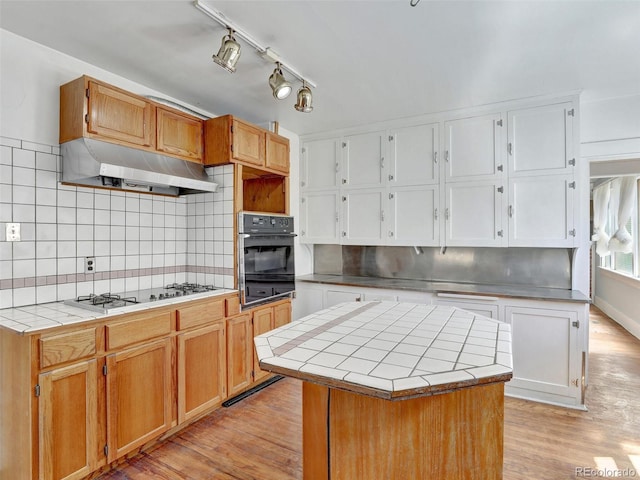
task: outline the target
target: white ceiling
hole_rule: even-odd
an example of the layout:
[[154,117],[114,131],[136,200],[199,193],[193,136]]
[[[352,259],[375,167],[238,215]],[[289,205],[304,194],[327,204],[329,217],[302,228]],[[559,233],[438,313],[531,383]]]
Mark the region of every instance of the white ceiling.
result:
[[314,111],[308,115],[293,110],[297,81],[292,96],[280,102],[273,98],[267,80],[273,68],[245,43],[235,75],[227,72],[211,61],[226,30],[194,7],[191,1],[0,0],[0,27],[216,114],[231,113],[254,123],[277,121],[286,129],[303,134],[526,97],[582,91],[584,100],[640,94],[640,1],[516,1],[445,1],[423,0],[411,8],[409,0],[305,1],[205,1],[265,46],[270,46],[286,61],[317,83],[314,93]]

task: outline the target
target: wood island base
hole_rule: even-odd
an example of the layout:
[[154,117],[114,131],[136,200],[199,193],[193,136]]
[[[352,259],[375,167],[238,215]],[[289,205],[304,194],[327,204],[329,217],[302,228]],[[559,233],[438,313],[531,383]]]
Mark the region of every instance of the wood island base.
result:
[[303,480],[361,480],[379,479],[394,480],[409,479],[454,480],[458,479],[491,480],[502,479],[503,461],[504,382],[466,388],[443,394],[393,401],[347,392],[304,381],[303,389]]

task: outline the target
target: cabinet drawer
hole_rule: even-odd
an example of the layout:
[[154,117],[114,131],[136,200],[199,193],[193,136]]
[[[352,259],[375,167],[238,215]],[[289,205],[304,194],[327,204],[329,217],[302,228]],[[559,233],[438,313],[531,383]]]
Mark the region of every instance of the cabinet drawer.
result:
[[177,329],[182,330],[211,323],[212,322],[224,318],[225,306],[225,299],[221,299],[193,306],[177,309]]
[[117,349],[117,348],[162,336],[170,335],[171,331],[171,312],[164,312],[166,313],[142,316],[130,320],[112,324],[106,326],[106,334],[107,350]]
[[240,310],[239,297],[235,296],[236,297],[230,297],[226,299],[226,316],[228,317],[236,315],[240,313]]
[[40,367],[44,368],[74,360],[90,357],[96,353],[96,327],[68,333],[40,339]]

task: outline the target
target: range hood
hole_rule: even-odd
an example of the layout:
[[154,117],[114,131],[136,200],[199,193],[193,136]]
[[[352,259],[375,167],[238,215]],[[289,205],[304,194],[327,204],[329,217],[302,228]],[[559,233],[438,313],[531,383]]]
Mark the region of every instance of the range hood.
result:
[[204,167],[200,164],[141,150],[83,137],[61,144],[62,166],[62,183],[101,188],[116,189],[141,193],[175,196],[216,191],[218,185],[211,181],[206,172]]

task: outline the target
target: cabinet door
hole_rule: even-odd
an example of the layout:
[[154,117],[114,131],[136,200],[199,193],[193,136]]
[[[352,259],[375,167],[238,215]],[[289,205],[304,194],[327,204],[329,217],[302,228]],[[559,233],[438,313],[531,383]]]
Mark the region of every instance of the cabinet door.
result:
[[339,243],[339,217],[338,204],[339,198],[337,190],[325,192],[309,192],[302,194],[301,198],[300,213],[300,239],[301,243],[310,243],[333,244]]
[[573,224],[573,199],[575,190],[572,175],[553,175],[549,176],[523,177],[510,180],[509,193],[509,246],[538,247],[570,247],[575,245],[576,233]]
[[339,156],[339,138],[332,138],[304,142],[302,146],[301,153],[301,189],[328,189],[338,187]]
[[[253,337],[266,333],[274,328],[274,312],[272,307],[257,308],[253,312]],[[269,372],[260,369],[257,355],[252,344],[254,360],[254,381],[258,381],[269,375]]]
[[529,391],[534,396],[540,394],[544,400],[544,394],[580,398],[581,354],[578,344],[577,312],[523,307],[505,306],[506,319],[511,325],[513,365],[513,378],[507,385],[507,391],[512,387]]
[[172,340],[168,338],[106,356],[107,370],[107,417],[108,461],[111,462],[158,436],[170,428],[171,422],[172,375]]
[[[462,309],[493,319],[499,320],[499,312],[498,297],[488,297],[467,295],[447,294],[437,294],[433,301],[433,305],[446,305],[456,307]],[[476,298],[481,301],[475,300]]]
[[290,301],[285,303],[279,304],[273,307],[274,317],[274,328],[278,328],[291,322],[291,305]]
[[210,326],[186,333],[177,336],[178,359],[177,363],[178,371],[178,422],[182,423],[221,403],[226,397],[226,348],[225,327],[224,320]]
[[573,148],[573,129],[574,109],[572,101],[557,104],[524,109],[508,112],[508,138],[509,170],[510,176],[538,174],[557,174],[572,173],[575,163]]
[[155,129],[153,116],[154,110],[150,102],[117,89],[94,82],[89,82],[88,120],[87,131],[105,137],[131,144],[143,146],[152,146],[155,133]]
[[344,190],[342,195],[343,213],[342,220],[343,222],[341,235],[343,244],[374,245],[382,244],[384,239],[383,232],[385,231],[383,225],[385,217],[384,206],[385,192],[379,189]]
[[252,342],[253,335],[251,321],[251,314],[246,313],[235,317],[227,319],[227,381],[229,396],[232,396],[247,388],[251,384],[252,360],[253,347]]
[[98,450],[105,440],[99,438],[97,394],[98,387],[96,359],[61,368],[39,375],[38,381],[40,386],[39,409],[39,431],[40,473],[39,478],[44,480],[77,479],[84,478],[98,467]]
[[289,161],[290,157],[289,146],[289,141],[287,138],[268,132],[266,134],[266,148],[265,167],[287,174],[289,173]]
[[337,304],[345,302],[359,302],[363,300],[364,295],[360,292],[355,291],[333,290],[326,290],[326,302],[323,308],[328,308]]
[[238,120],[234,118],[232,129],[232,147],[233,158],[255,166],[264,166],[265,152],[265,132],[261,129],[257,127]]
[[504,170],[501,158],[501,139],[502,121],[501,114],[492,114],[476,117],[453,120],[445,122],[445,181],[476,180],[500,177]]
[[389,149],[388,153],[389,161],[389,185],[396,186],[438,184],[438,124],[425,124],[389,130]]
[[492,181],[486,182],[465,182],[446,184],[445,227],[445,245],[450,246],[502,246],[506,244],[505,237],[502,227],[502,194],[499,189],[504,187],[499,187]]
[[156,112],[157,132],[156,149],[163,152],[180,156],[190,161],[202,162],[203,156],[203,124],[201,120],[195,118],[162,108],[157,107]]
[[437,218],[439,214],[438,209],[439,202],[438,197],[439,190],[437,186],[424,186],[401,187],[392,188],[389,197],[388,244],[411,246],[439,246],[439,230]]
[[342,183],[349,187],[366,187],[381,186],[383,177],[383,165],[384,161],[383,142],[384,132],[370,132],[361,134],[353,135],[344,137],[343,146],[343,156]]

